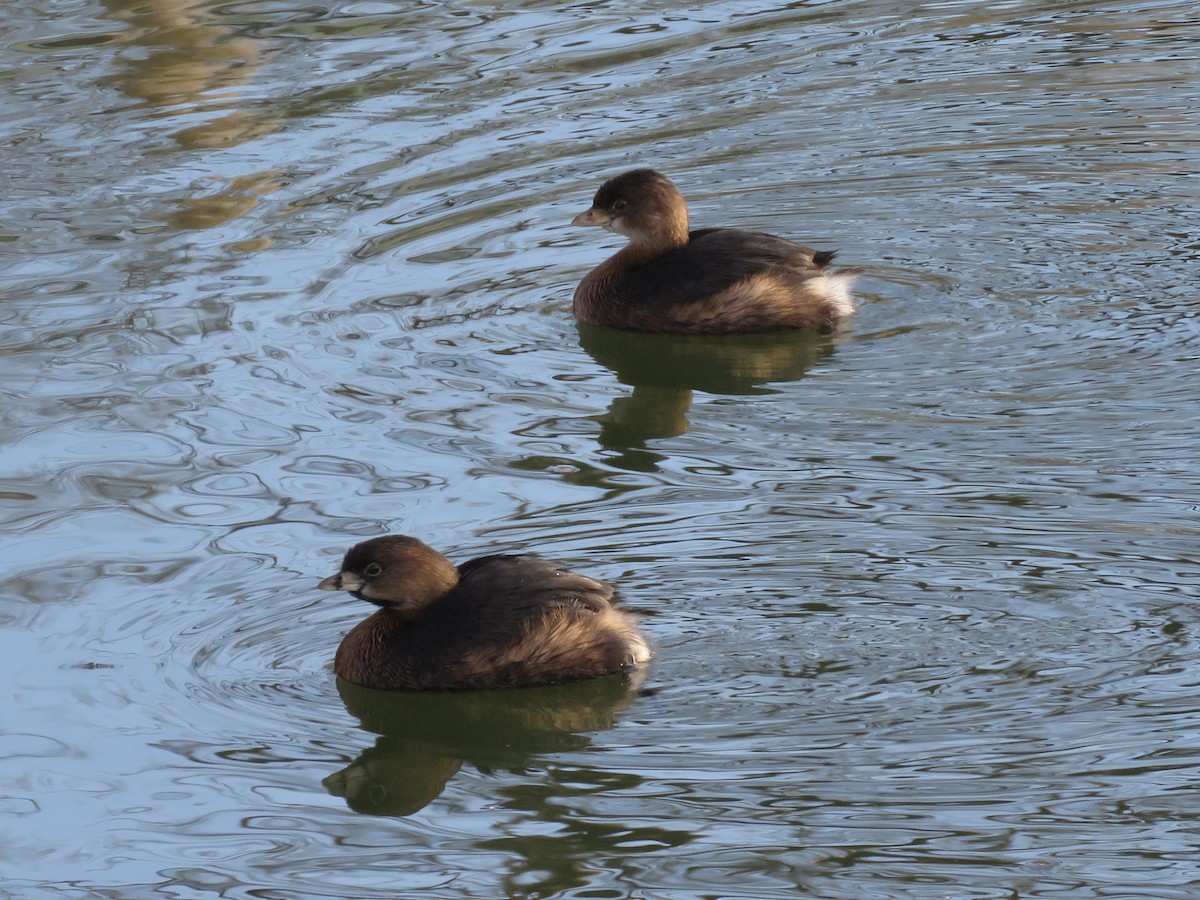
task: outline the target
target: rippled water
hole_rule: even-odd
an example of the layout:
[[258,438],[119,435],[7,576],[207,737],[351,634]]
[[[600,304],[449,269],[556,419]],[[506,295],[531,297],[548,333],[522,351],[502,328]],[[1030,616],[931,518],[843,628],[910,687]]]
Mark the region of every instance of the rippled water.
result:
[[[1199,18],[1184,2],[803,3],[758,10],[746,3],[263,3],[83,1],[4,4],[0,22],[5,188],[0,195],[0,469],[4,707],[0,883],[12,897],[391,897],[422,888],[438,897],[830,897],[1195,896],[1200,773],[1197,348]],[[355,539],[394,530],[415,533],[459,559],[492,550],[535,550],[616,582],[649,619],[658,657],[643,695],[609,682],[448,698],[381,696],[336,683],[328,665],[340,636],[368,610],[313,589]],[[564,227],[604,177],[637,163],[666,169],[691,199],[697,224],[742,224],[798,237],[866,268],[858,318],[838,337],[663,338],[578,329],[568,315],[572,286],[614,241]]]

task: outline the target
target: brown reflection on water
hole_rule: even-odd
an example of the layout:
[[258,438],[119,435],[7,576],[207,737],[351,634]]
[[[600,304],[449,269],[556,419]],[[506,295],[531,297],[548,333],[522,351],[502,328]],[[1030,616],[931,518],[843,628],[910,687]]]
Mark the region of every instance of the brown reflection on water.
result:
[[[216,227],[245,214],[258,206],[261,197],[278,189],[281,185],[282,172],[274,170],[229,179],[221,189],[211,194],[184,198],[178,201],[179,209],[167,217],[167,223],[177,228],[195,230]],[[237,249],[264,249],[271,242],[263,239],[257,242],[243,242]]]
[[104,0],[108,18],[127,25],[129,29],[116,37],[125,44],[148,48],[145,54],[126,54],[123,59],[126,68],[106,80],[127,94],[154,106],[196,103],[207,93],[223,88],[232,88],[246,83],[257,69],[260,50],[258,42],[237,35],[231,27],[221,24],[209,10],[214,4],[207,0],[178,3],[167,0]]
[[235,108],[234,91],[250,82],[259,69],[264,48],[263,42],[238,35],[234,28],[221,22],[216,13],[220,6],[208,0],[176,3],[165,0],[105,0],[106,17],[130,27],[116,36],[116,41],[142,50],[122,53],[120,69],[99,82],[116,88],[128,96],[167,111],[167,115],[180,115],[205,110],[230,110],[227,114],[203,123],[178,130],[172,135],[186,150],[233,146],[275,131],[278,127],[278,118],[260,116],[248,110]]
[[[195,0],[183,4],[134,0],[106,0],[107,17],[129,26],[116,37],[128,47],[119,57],[116,71],[100,81],[161,111],[154,115],[189,121],[202,114],[205,120],[173,131],[172,138],[187,151],[231,147],[276,131],[280,122],[278,115],[265,116],[241,106],[239,92],[260,71],[264,42],[238,35],[234,28],[221,22],[212,0]],[[262,198],[281,187],[282,172],[273,168],[224,180],[216,191],[177,199],[178,208],[165,216],[167,224],[177,229],[195,230],[215,228],[255,210]],[[270,240],[252,239],[230,246],[238,252],[267,250]]]

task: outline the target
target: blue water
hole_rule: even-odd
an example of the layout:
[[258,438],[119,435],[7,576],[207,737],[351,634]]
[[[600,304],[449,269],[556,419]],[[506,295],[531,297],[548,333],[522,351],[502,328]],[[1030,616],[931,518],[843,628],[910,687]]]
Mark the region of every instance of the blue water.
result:
[[[1200,877],[1195,791],[1200,775],[1197,403],[1200,21],[1184,2],[813,3],[757,11],[741,3],[179,3],[7,4],[0,23],[5,188],[0,195],[0,670],[9,688],[0,713],[0,884],[11,897],[369,898],[423,891],[441,897],[1193,897]],[[492,551],[535,551],[616,583],[647,619],[658,656],[642,693],[609,682],[448,698],[379,696],[337,685],[329,667],[340,636],[370,610],[314,589],[352,542],[389,531],[415,534],[459,560]],[[841,334],[695,340],[580,330],[568,313],[573,285],[617,245],[612,237],[566,227],[604,178],[637,164],[659,167],[680,183],[698,225],[738,225],[784,233],[863,267],[859,314]]]

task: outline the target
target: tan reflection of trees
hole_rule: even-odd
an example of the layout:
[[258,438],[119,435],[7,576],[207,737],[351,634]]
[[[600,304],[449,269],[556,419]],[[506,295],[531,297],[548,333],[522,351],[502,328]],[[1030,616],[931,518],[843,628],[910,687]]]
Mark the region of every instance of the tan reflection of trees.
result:
[[[259,68],[264,46],[261,41],[241,35],[215,13],[215,0],[104,0],[107,17],[128,27],[114,38],[125,46],[116,71],[101,81],[161,111],[157,115],[165,122],[175,116],[194,120],[197,113],[214,114],[206,120],[177,129],[171,136],[186,150],[234,146],[278,130],[278,116],[247,108],[239,89],[250,82]],[[184,199],[169,221],[175,227],[196,229],[213,227],[241,216],[258,205],[261,196],[276,189],[280,174],[274,170],[233,178],[211,194]]]

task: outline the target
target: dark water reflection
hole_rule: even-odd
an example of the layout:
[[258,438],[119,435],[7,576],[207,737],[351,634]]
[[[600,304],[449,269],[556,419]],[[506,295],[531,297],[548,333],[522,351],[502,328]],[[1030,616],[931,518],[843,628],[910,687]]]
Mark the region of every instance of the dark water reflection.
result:
[[421,809],[438,795],[465,761],[481,769],[521,770],[537,756],[589,747],[585,733],[613,727],[616,714],[631,702],[639,689],[622,678],[608,678],[590,682],[520,690],[422,694],[369,690],[338,679],[338,691],[349,712],[357,718],[362,728],[379,735],[374,746],[363,751],[351,765],[323,780],[327,789],[357,811],[385,815],[408,815]]
[[695,389],[713,394],[750,395],[766,392],[770,383],[800,380],[810,367],[833,351],[833,338],[815,333],[791,333],[717,337],[641,334],[617,331],[578,323],[580,346],[599,364],[612,371],[621,383],[632,386],[630,395],[614,399],[605,413],[596,419],[602,424],[598,439],[601,448],[620,454],[611,464],[637,471],[651,471],[667,457],[646,450],[648,440],[680,436],[688,430],[687,415]]
[[[1200,105],[1195,9],[1181,2],[735,4],[229,3],[7,3],[0,32],[5,187],[0,202],[0,647],[5,685],[0,894],[24,897],[331,897],[458,896],[1189,897],[1195,894],[1200,731],[1196,670],[1200,591],[1196,262],[1200,248],[1195,111]],[[328,662],[357,613],[311,588],[351,542],[390,530],[411,531],[458,557],[529,548],[619,583],[632,604],[653,608],[653,695],[582,694],[521,708],[522,698],[394,698],[373,710],[340,696]],[[685,188],[697,225],[741,225],[787,234],[865,268],[856,320],[834,339],[795,335],[714,341],[578,331],[567,313],[574,283],[611,249],[565,226],[602,177],[637,163],[663,167]]]

